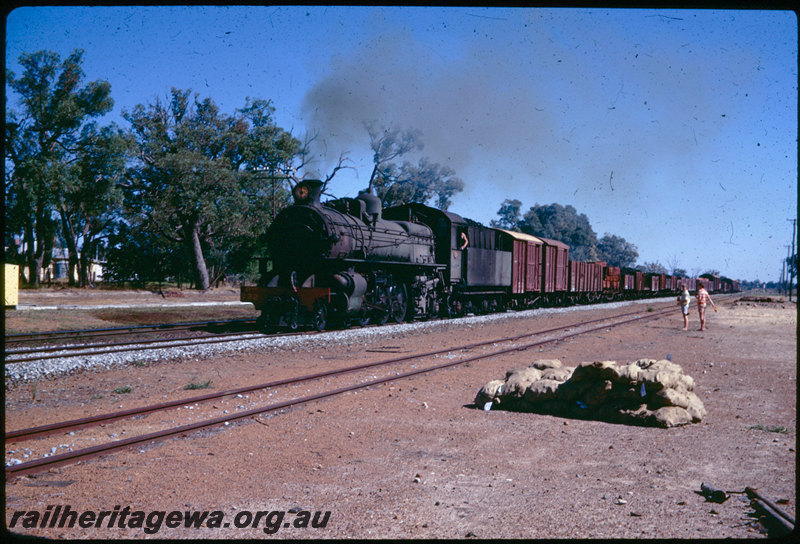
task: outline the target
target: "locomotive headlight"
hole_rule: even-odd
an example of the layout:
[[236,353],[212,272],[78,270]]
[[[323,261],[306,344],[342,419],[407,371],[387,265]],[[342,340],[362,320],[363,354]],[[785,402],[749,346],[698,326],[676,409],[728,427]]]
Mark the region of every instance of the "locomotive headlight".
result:
[[307,184],[301,182],[295,186],[293,193],[296,200],[300,201],[304,201],[308,199],[310,194],[310,190]]
[[323,182],[319,180],[311,179],[301,180],[293,189],[292,192],[296,204],[301,205],[319,206]]

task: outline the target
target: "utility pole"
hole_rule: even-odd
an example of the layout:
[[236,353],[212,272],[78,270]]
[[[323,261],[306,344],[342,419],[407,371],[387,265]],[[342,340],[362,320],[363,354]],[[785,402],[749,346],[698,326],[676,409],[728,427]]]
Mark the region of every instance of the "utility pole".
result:
[[[786,294],[786,259],[783,259],[783,262],[781,264],[781,280],[779,284],[781,288],[777,290],[784,293],[782,294]],[[783,246],[786,247],[786,251],[789,251],[789,246]]]
[[786,244],[787,252],[787,258],[784,259],[783,265],[781,273],[781,284],[784,295],[790,295],[790,290],[786,287],[790,284],[788,284],[788,268],[790,260],[791,252],[791,246]]
[[276,193],[275,184],[274,167],[272,164],[270,167],[270,176],[272,184],[272,219],[274,220],[276,216]]
[[275,166],[270,164],[269,168],[261,167],[254,168],[253,171],[260,179],[267,179],[271,180],[272,206],[272,218],[275,219],[276,215],[276,180],[281,180],[285,179],[285,176],[275,176]]
[[790,259],[788,264],[789,268],[789,274],[790,278],[789,283],[789,301],[791,302],[793,283],[794,285],[795,265],[795,245],[796,223],[796,218],[789,220],[793,223],[792,234],[792,242],[791,246]]
[[[785,294],[786,276],[786,262],[787,261],[783,260],[780,274],[779,287],[779,291],[783,291]],[[790,246],[786,246],[787,248]]]

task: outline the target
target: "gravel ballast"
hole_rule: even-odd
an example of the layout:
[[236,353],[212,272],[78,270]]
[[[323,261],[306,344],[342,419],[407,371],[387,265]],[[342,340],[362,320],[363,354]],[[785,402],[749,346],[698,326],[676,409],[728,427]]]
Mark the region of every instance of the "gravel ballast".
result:
[[[39,380],[55,378],[97,368],[106,369],[176,360],[194,359],[217,356],[228,353],[253,351],[313,349],[328,346],[370,343],[385,338],[396,338],[466,325],[484,326],[510,319],[530,319],[541,315],[586,312],[588,307],[539,309],[466,317],[449,320],[438,320],[323,332],[313,336],[313,342],[305,335],[266,338],[261,336],[221,343],[208,343],[189,346],[131,351],[135,346],[126,346],[126,351],[96,355],[83,355],[6,365],[5,387],[9,388]],[[602,304],[590,307],[596,309],[612,309],[627,306],[636,307],[643,304],[652,305],[669,299],[651,299],[646,301],[621,302]],[[118,305],[109,305],[108,307],[125,307]],[[213,303],[191,303],[196,305]]]

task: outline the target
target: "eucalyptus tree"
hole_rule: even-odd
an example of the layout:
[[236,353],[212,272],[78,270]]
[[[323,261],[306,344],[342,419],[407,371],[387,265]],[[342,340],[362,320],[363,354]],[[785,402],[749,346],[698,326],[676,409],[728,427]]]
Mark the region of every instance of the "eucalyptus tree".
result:
[[632,266],[636,261],[638,257],[638,251],[635,245],[628,242],[622,237],[606,233],[598,242],[598,249],[600,258],[605,261],[611,266],[628,267]]
[[586,260],[593,261],[599,259],[597,248],[597,238],[586,215],[578,212],[572,205],[564,206],[554,203],[549,205],[536,205],[530,208],[519,222],[520,230],[525,233],[546,238],[557,240],[570,245],[570,257],[576,260]]
[[92,258],[107,239],[115,222],[120,220],[122,197],[121,184],[124,178],[127,153],[130,145],[130,139],[115,125],[99,128],[91,122],[82,130],[81,143],[74,161],[66,167],[62,181],[62,189],[58,196],[58,205],[62,226],[62,235],[69,251],[70,270],[77,268],[79,284],[84,287],[90,283],[89,266]]
[[570,245],[570,256],[576,260],[603,260],[613,266],[631,266],[638,257],[636,246],[627,242],[624,238],[614,235],[606,234],[598,240],[586,214],[579,214],[573,206],[556,204],[546,205],[534,205],[522,216],[522,201],[515,199],[505,199],[497,213],[498,219],[490,221],[491,226],[508,230],[522,232],[536,236],[558,240]]
[[641,265],[637,265],[636,269],[646,273],[659,274],[669,274],[668,269],[662,264],[658,261],[653,262],[646,262]]
[[276,125],[272,117],[274,109],[270,101],[248,99],[245,107],[230,115],[224,114],[210,98],[202,99],[191,91],[173,88],[166,102],[156,99],[153,104],[135,106],[132,110],[123,112],[123,116],[131,125],[131,132],[136,142],[137,158],[128,175],[129,184],[126,190],[126,209],[131,225],[157,233],[169,241],[181,244],[192,257],[196,288],[207,290],[215,278],[209,274],[209,255],[213,258],[217,277],[225,273],[235,248],[257,239],[270,223],[273,196],[266,172],[273,176],[288,175],[301,146],[298,140]]
[[[5,134],[6,190],[5,198],[7,231],[21,235],[23,251],[15,257],[28,266],[30,283],[38,284],[40,270],[49,263],[60,215],[62,225],[66,206],[86,203],[64,199],[65,185],[70,176],[68,171],[86,146],[84,129],[91,118],[102,116],[113,108],[113,101],[110,96],[110,83],[100,80],[89,82],[83,85],[84,74],[82,69],[83,51],[78,49],[63,60],[56,52],[44,51],[20,55],[19,62],[23,69],[19,76],[9,69],[6,73],[7,86],[19,97],[20,110],[7,109]],[[73,259],[77,259],[77,248],[74,248]],[[68,275],[72,282],[72,269]]]
[[512,231],[520,231],[520,222],[522,202],[516,199],[505,199],[497,213],[499,219],[490,221],[490,226]]
[[374,189],[385,207],[412,202],[426,203],[431,200],[438,209],[447,210],[451,202],[451,197],[464,190],[464,184],[452,168],[433,162],[427,157],[420,158],[416,163],[405,161],[399,165],[395,160],[408,153],[423,150],[422,136],[420,131],[395,129],[379,129],[374,123],[366,125],[370,138],[370,144],[373,151],[373,169],[370,179],[370,189]]

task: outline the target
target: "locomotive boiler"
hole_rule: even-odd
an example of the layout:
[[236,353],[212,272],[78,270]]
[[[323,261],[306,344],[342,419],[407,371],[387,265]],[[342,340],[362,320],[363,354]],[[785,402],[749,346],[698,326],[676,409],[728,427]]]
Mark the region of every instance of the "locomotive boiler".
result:
[[303,324],[309,324],[321,331],[332,321],[338,324],[396,321],[401,322],[410,317],[438,312],[436,291],[439,286],[442,266],[436,264],[433,233],[428,226],[414,222],[383,219],[380,199],[368,192],[361,192],[357,198],[344,198],[320,203],[322,182],[318,180],[304,180],[293,189],[294,203],[279,214],[267,233],[267,243],[272,259],[272,271],[263,275],[259,286],[242,288],[241,300],[253,303],[261,312],[261,323],[264,327],[287,326],[293,329]]

